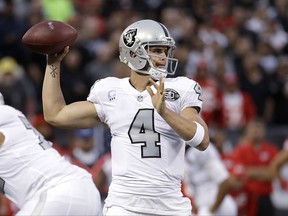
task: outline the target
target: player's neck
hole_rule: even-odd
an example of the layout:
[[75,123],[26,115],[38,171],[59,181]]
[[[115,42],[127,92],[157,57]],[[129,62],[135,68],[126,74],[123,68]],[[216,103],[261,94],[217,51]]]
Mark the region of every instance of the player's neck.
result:
[[129,80],[130,84],[137,90],[140,92],[142,92],[146,90],[146,86],[150,85],[149,78],[151,76],[147,75],[144,75],[136,73],[131,73],[131,76]]

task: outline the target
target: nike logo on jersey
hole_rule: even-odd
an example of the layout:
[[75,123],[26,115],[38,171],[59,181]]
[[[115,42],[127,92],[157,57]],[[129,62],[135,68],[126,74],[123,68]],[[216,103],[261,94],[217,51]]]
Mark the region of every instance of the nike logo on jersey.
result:
[[170,101],[175,101],[180,98],[180,94],[176,91],[173,89],[168,88],[166,89],[165,90],[165,100]]

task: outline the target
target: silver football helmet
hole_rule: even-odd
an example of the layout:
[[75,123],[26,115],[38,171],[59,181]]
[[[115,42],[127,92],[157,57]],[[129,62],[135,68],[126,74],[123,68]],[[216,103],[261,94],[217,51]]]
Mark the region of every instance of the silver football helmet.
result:
[[[166,77],[168,73],[170,75],[174,75],[178,64],[178,60],[173,57],[173,51],[175,48],[175,41],[171,36],[167,28],[162,24],[158,22],[151,20],[141,20],[132,24],[125,29],[121,35],[119,42],[120,61],[126,64],[133,70],[143,74],[149,74],[154,79],[159,80],[160,77]],[[160,68],[154,66],[151,60],[151,56],[148,51],[150,46],[167,46],[168,50],[166,57],[166,66]],[[155,54],[152,55],[155,57]],[[162,58],[162,56],[158,56]]]

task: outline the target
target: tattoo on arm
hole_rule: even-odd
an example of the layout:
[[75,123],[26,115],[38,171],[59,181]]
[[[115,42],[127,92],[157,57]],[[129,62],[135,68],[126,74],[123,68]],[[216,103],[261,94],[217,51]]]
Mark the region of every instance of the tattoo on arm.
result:
[[51,74],[53,78],[55,78],[57,74],[58,74],[56,70],[58,68],[56,66],[52,65],[50,67],[51,71],[50,74]]

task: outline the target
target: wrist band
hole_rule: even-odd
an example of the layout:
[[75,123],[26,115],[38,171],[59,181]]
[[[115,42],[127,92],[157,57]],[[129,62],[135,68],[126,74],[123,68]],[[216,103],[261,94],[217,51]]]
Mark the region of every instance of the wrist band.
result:
[[200,144],[204,138],[205,132],[205,131],[202,125],[195,121],[194,122],[196,125],[196,131],[192,139],[188,141],[186,141],[186,144],[192,147],[194,147]]

